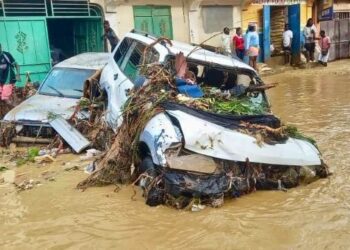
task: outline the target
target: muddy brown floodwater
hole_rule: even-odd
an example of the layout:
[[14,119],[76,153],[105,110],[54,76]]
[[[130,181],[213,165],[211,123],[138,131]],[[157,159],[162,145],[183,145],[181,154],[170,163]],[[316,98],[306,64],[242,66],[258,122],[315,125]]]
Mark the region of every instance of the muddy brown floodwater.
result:
[[[0,184],[0,245],[2,249],[36,249],[40,248],[65,249],[103,249],[107,248],[130,249],[184,249],[189,248],[212,249],[237,249],[241,248],[258,249],[289,249],[293,248],[312,249],[350,249],[350,152],[350,60],[331,63],[327,69],[321,68],[293,71],[263,78],[267,82],[280,82],[279,86],[269,92],[274,112],[286,122],[297,125],[303,132],[317,139],[320,148],[333,174],[330,178],[290,190],[286,193],[277,191],[257,192],[235,200],[227,201],[223,207],[218,209],[207,208],[203,211],[196,213],[176,210],[161,206],[155,208],[147,207],[139,191],[134,202],[130,199],[133,193],[132,187],[124,187],[118,192],[114,192],[114,187],[91,188],[81,193],[73,188],[86,175],[81,171],[62,171],[63,167],[77,165],[81,168],[86,164],[73,155],[60,156],[56,162],[39,167],[28,165],[17,168],[18,173],[30,175],[34,178],[43,172],[50,171],[56,173],[56,181],[42,183],[43,185],[24,192],[17,193],[12,185]],[[8,163],[7,158],[2,154],[0,166]]]

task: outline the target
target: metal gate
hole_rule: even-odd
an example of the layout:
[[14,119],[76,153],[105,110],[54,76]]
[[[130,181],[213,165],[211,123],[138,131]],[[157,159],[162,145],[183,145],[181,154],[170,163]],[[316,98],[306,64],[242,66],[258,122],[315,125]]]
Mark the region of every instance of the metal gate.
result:
[[99,19],[94,20],[92,19],[82,19],[74,21],[74,50],[75,54],[86,52],[101,52],[104,50],[103,47],[102,38],[101,40],[102,35],[101,22]]
[[22,82],[16,83],[20,86],[24,84],[24,74],[29,72],[33,81],[41,81],[49,70],[51,66],[46,22],[45,18],[41,17],[26,18],[22,17],[19,21],[17,18],[0,18],[0,41],[5,51],[9,51],[13,56],[21,68],[22,77],[21,75]]
[[330,37],[331,41],[330,55],[329,60],[334,60],[344,58],[349,58],[350,56],[350,19],[346,18],[348,19],[336,19],[328,21],[325,21],[321,22],[321,30],[325,30],[326,34]]
[[[95,5],[91,4],[89,0],[0,0],[0,43],[2,43],[3,49],[10,52],[14,57],[21,67],[22,82],[17,83],[19,86],[24,84],[24,74],[29,72],[33,81],[42,81],[51,67],[51,63],[49,43],[49,35],[48,24],[49,20],[69,20],[73,27],[72,36],[75,42],[71,46],[75,54],[90,51],[104,51],[103,43],[101,39],[102,35],[102,14]],[[63,26],[62,29],[68,29]]]

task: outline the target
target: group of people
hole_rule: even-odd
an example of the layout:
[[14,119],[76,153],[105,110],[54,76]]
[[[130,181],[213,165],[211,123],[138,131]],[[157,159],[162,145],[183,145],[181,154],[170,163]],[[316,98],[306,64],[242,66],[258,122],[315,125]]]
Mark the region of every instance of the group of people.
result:
[[[224,28],[222,37],[221,39],[222,47],[224,54],[232,56],[235,55],[240,59],[243,60],[246,54],[249,58],[249,65],[257,70],[257,58],[259,54],[260,47],[259,46],[259,36],[256,30],[256,25],[249,25],[245,36],[243,36],[242,28],[240,27],[236,28],[236,33],[232,38],[230,35],[230,29],[226,27]],[[232,43],[232,49],[230,48]]]
[[305,45],[306,56],[307,62],[311,61],[315,61],[315,56],[316,40],[320,41],[319,42],[320,52],[318,58],[318,62],[323,65],[326,66],[328,61],[329,55],[329,50],[331,45],[331,41],[330,39],[326,34],[324,30],[320,30],[319,37],[316,37],[317,30],[315,25],[314,24],[312,19],[310,18],[307,22],[306,26],[304,28],[303,33],[305,40]]
[[[230,29],[225,26],[221,39],[221,46],[224,54],[230,56],[235,55],[243,61],[245,55],[249,57],[249,65],[257,71],[257,58],[259,54],[260,47],[259,46],[259,36],[256,30],[256,25],[249,25],[246,33],[243,37],[242,28],[236,28],[236,33],[232,38],[230,35]],[[329,56],[329,51],[331,44],[330,38],[326,34],[324,30],[320,30],[319,37],[316,37],[317,31],[312,19],[310,17],[307,22],[306,26],[304,27],[303,34],[305,42],[304,45],[307,62],[311,61],[315,61],[315,57],[316,41],[319,41],[320,52],[318,58],[318,62],[326,67]],[[288,24],[285,24],[284,31],[282,35],[282,49],[284,53],[284,60],[285,64],[291,64],[291,57],[293,37],[293,33]]]
[[[329,55],[329,51],[331,44],[330,38],[326,34],[324,30],[320,30],[319,37],[316,37],[317,30],[314,24],[312,19],[310,18],[307,23],[303,30],[303,34],[305,42],[304,44],[305,54],[307,62],[313,61],[314,63],[315,59],[316,40],[320,41],[319,42],[319,46],[320,50],[318,58],[318,62],[323,65],[327,66]],[[289,25],[285,23],[285,29],[283,33],[283,49],[285,57],[285,64],[289,64],[290,62],[291,49],[293,37],[293,32],[289,29]]]

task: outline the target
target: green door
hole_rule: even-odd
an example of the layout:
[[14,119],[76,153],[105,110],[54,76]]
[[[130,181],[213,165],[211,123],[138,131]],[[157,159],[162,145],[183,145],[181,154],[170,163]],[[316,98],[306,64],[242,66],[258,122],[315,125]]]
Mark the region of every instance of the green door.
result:
[[145,32],[150,34],[154,34],[153,24],[152,15],[152,7],[148,6],[135,6],[134,9],[134,18],[135,28],[136,30]]
[[21,74],[21,82],[17,82],[16,86],[24,86],[25,82],[25,74],[29,71],[32,81],[42,81],[51,67],[51,63],[46,22],[45,18],[36,17],[34,18],[22,18],[18,19],[10,18],[0,18],[0,43],[2,44],[3,50],[11,53],[20,66]]
[[104,50],[103,46],[102,31],[102,23],[100,18],[96,19],[79,19],[74,22],[74,54],[77,54],[85,52],[103,52]]
[[134,6],[134,17],[135,29],[141,31],[158,36],[163,36],[172,39],[173,37],[171,11],[170,7],[166,6]]

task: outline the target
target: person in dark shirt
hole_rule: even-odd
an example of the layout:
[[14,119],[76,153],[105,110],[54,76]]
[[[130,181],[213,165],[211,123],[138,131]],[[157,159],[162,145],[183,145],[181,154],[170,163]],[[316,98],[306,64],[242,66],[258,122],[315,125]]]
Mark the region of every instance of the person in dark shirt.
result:
[[60,48],[56,48],[56,46],[52,44],[50,44],[50,50],[52,66],[53,66],[66,59],[67,58],[68,58]]
[[119,39],[112,28],[110,26],[109,21],[105,20],[107,21],[104,21],[104,31],[105,33],[103,37],[109,41],[111,47],[111,51],[112,53],[114,49],[117,45],[119,43]]
[[[16,62],[11,54],[2,50],[2,46],[0,43],[0,101],[4,101],[8,102],[11,100],[15,83],[20,80],[20,71],[19,66]],[[13,69],[16,69],[16,73],[15,75],[15,70]]]

